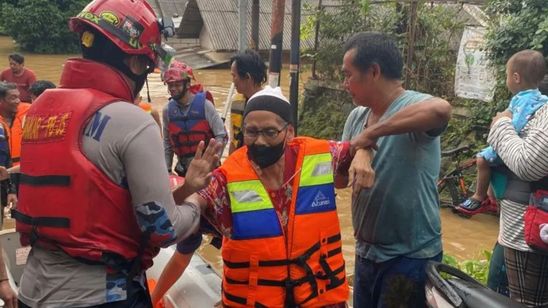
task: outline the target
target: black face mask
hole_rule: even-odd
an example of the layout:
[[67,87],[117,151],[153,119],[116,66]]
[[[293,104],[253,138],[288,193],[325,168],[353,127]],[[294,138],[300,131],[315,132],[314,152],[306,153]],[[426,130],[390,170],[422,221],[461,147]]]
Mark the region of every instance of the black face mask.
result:
[[249,159],[259,166],[262,169],[270,166],[277,162],[283,154],[285,149],[285,142],[283,141],[278,144],[273,146],[259,145],[254,144],[248,145],[248,149],[247,154]]

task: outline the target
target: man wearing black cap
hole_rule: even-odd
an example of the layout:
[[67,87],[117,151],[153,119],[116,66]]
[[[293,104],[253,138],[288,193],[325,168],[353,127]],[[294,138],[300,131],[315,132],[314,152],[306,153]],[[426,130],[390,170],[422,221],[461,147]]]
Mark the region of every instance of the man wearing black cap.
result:
[[211,183],[208,187],[185,200],[186,204],[200,205],[206,217],[224,236],[222,254],[224,266],[222,303],[227,306],[291,307],[305,305],[320,307],[344,307],[348,296],[348,288],[341,249],[341,239],[334,194],[335,180],[338,176],[356,175],[356,180],[365,186],[371,185],[372,179],[358,177],[362,173],[358,169],[367,167],[363,163],[363,150],[358,150],[353,161],[349,142],[335,142],[303,137],[295,137],[290,105],[279,89],[267,87],[253,95],[249,100],[244,111],[244,146],[230,155],[221,167],[214,171]]

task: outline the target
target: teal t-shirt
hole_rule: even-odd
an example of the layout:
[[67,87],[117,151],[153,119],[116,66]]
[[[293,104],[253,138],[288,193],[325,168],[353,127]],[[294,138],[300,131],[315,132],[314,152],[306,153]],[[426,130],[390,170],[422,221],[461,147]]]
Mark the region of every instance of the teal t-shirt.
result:
[[[352,207],[353,224],[357,240],[356,253],[361,257],[376,262],[383,262],[399,256],[414,258],[428,258],[433,257],[442,252],[440,215],[436,184],[440,169],[440,141],[439,134],[431,135],[425,132],[380,137],[377,143],[379,149],[375,154],[372,165],[376,175],[375,183],[371,189],[362,189],[353,202]],[[356,107],[347,118],[343,133],[343,140],[350,140],[362,131],[370,109],[363,107]],[[380,120],[388,118],[406,106],[421,102],[432,97],[429,95],[407,90],[393,102]]]

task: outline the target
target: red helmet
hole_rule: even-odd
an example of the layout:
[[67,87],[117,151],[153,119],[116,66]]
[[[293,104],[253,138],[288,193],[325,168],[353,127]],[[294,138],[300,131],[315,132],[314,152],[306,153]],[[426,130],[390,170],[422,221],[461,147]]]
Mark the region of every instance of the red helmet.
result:
[[161,31],[159,22],[153,10],[145,0],[94,0],[87,5],[77,16],[70,19],[69,23],[69,27],[73,32],[82,33],[85,25],[91,26],[104,35],[116,45],[125,53],[133,55],[144,55],[157,65],[157,51],[161,43]]
[[164,82],[173,82],[180,81],[188,79],[195,81],[195,79],[192,68],[188,65],[180,61],[174,60],[164,74],[163,78]]

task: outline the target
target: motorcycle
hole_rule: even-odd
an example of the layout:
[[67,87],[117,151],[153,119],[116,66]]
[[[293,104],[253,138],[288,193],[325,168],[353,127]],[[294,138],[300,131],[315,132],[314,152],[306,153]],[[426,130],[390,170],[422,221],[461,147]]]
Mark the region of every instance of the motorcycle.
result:
[[466,308],[476,308],[497,307],[504,308],[508,307],[517,308],[525,306],[510,299],[488,288],[460,270],[446,264],[431,261],[427,265],[426,269],[427,279],[425,286],[426,300],[426,306],[432,308],[447,308],[451,307]]

